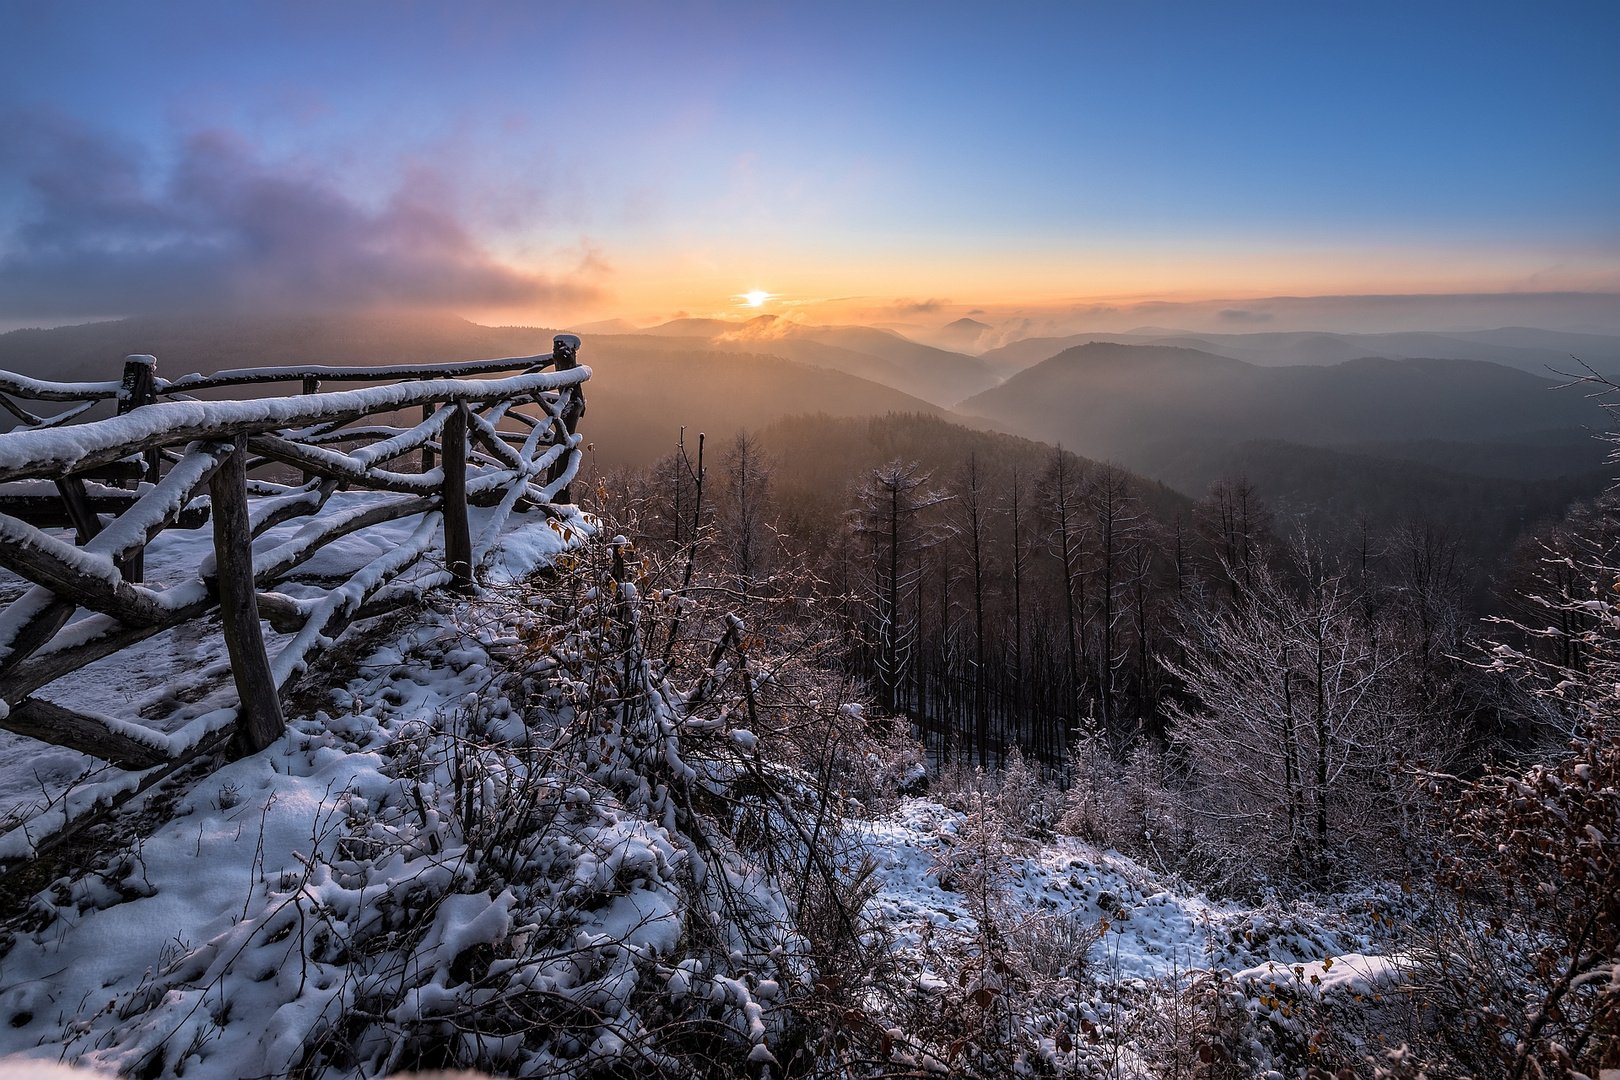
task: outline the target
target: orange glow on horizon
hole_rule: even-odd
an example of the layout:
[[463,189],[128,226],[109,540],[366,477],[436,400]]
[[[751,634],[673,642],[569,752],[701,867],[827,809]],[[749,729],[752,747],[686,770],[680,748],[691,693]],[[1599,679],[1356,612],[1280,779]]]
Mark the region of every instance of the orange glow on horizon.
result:
[[[476,322],[564,327],[617,319],[645,327],[682,316],[741,321],[765,309],[792,323],[940,326],[964,317],[982,321],[1016,318],[1057,324],[1080,318],[1099,330],[1113,309],[1126,321],[1157,305],[1242,304],[1280,297],[1412,296],[1573,292],[1620,293],[1620,276],[1600,249],[1527,251],[1513,248],[1346,245],[1250,246],[1209,242],[1174,251],[1165,245],[1080,249],[1035,242],[936,252],[927,244],[859,252],[819,250],[811,245],[762,251],[697,246],[688,250],[618,251],[588,278],[588,294],[538,305],[465,313]],[[777,289],[735,290],[738,277],[771,280]]]

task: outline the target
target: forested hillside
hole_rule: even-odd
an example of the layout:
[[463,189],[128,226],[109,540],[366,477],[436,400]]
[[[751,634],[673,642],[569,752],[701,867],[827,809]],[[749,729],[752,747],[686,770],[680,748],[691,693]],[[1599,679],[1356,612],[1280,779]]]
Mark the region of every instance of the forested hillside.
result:
[[1485,361],[1544,376],[1553,371],[1578,371],[1577,357],[1604,373],[1620,370],[1620,338],[1609,334],[1581,334],[1520,327],[1508,327],[1492,330],[1453,332],[1413,331],[1397,333],[1326,333],[1322,332],[1198,333],[1144,327],[1125,334],[1088,333],[1059,337],[1029,337],[982,353],[981,359],[1004,378],[1069,349],[1092,342],[1189,348],[1267,366],[1329,365],[1368,356],[1396,358],[1439,357]]
[[[1613,689],[1604,683],[1612,628],[1600,597],[1613,581],[1613,496],[1597,503],[1561,503],[1573,493],[1517,480],[1545,519],[1525,537],[1500,505],[1497,519],[1473,518],[1445,502],[1449,488],[1415,491],[1433,511],[1382,522],[1273,505],[1243,476],[1222,476],[1195,503],[1115,466],[1021,439],[964,430],[936,417],[793,418],[729,440],[706,441],[701,464],[691,441],[650,469],[603,478],[598,511],[632,528],[654,566],[708,565],[714,593],[753,613],[751,626],[814,611],[838,629],[816,652],[817,663],[852,678],[872,697],[868,729],[888,738],[905,731],[920,739],[931,791],[959,816],[927,819],[932,803],[906,799],[875,836],[953,829],[931,874],[980,905],[972,931],[977,955],[1046,970],[1024,947],[1097,957],[1089,943],[1067,951],[1082,928],[1044,926],[1025,941],[1015,928],[1081,881],[1091,855],[1070,861],[1070,884],[1052,883],[1052,862],[1068,835],[1130,854],[1155,884],[1098,898],[1115,975],[1170,935],[1166,922],[1188,918],[1170,889],[1148,896],[1172,874],[1222,901],[1200,917],[1215,922],[1235,904],[1277,905],[1281,918],[1201,939],[1191,984],[1176,984],[1193,1004],[1121,1004],[1053,1043],[1052,1069],[1106,1069],[1083,1046],[1135,1047],[1152,1058],[1142,1075],[1181,1075],[1169,1025],[1186,1020],[1209,1054],[1233,1070],[1207,1075],[1263,1075],[1262,1062],[1304,1072],[1316,1062],[1372,1076],[1397,1031],[1412,1055],[1390,1058],[1510,1077],[1512,1061],[1552,1061],[1565,1052],[1549,1030],[1580,1041],[1584,1061],[1608,1060],[1614,1000],[1595,982],[1613,969]],[[994,1013],[1008,1025],[964,1038],[984,1057],[966,1069],[987,1076],[1017,1059],[1019,1034],[1069,1006],[1059,986],[1036,975],[962,1005],[975,1025]],[[1300,483],[1348,505],[1397,480],[1390,460],[1248,443],[1244,450],[1317,476]],[[955,917],[949,901],[938,901],[911,857],[880,841],[872,886],[920,949],[941,931],[930,910]],[[1226,950],[1267,942],[1296,958],[1225,974],[1203,974]],[[1349,907],[1371,914],[1370,936],[1339,938],[1328,927],[1360,926]],[[1560,977],[1552,956],[1595,975],[1577,985]],[[1557,867],[1589,851],[1565,895]],[[1477,618],[1481,596],[1499,603],[1504,619]],[[1486,535],[1496,562],[1469,561]],[[1555,1019],[1534,1002],[1562,1002]]]
[[1094,343],[1073,348],[1018,374],[1000,386],[961,403],[960,410],[1091,456],[1116,456],[1128,462],[1143,447],[1171,439],[1276,439],[1311,445],[1380,440],[1424,439],[1474,441],[1554,428],[1605,427],[1603,410],[1577,392],[1553,392],[1556,380],[1476,361],[1359,359],[1333,365],[1267,368],[1191,349]]
[[996,384],[1001,377],[980,358],[921,344],[892,331],[862,326],[816,326],[765,315],[742,322],[694,318],[681,319],[634,332],[635,339],[677,339],[687,343],[702,341],[708,349],[776,356],[869,379],[944,408]]

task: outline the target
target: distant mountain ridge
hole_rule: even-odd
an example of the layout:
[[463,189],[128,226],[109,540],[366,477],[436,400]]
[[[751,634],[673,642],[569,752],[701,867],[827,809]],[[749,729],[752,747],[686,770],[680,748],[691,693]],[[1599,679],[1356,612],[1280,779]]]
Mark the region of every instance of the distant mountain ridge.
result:
[[1552,381],[1494,363],[1463,360],[1361,358],[1327,366],[1265,367],[1188,348],[1092,342],[1065,351],[960,404],[959,411],[980,416],[1027,437],[1060,442],[1086,456],[1120,459],[1129,464],[1137,451],[1165,440],[1198,438],[1229,441],[1276,439],[1311,445],[1427,439],[1473,441],[1529,431],[1587,426],[1606,429],[1607,414],[1577,391],[1550,392]]
[[[1603,488],[1614,471],[1590,430],[1608,430],[1608,416],[1577,390],[1549,392],[1553,379],[1482,361],[1361,358],[1332,365],[1269,367],[1192,348],[1104,343],[1074,347],[970,398],[966,417],[834,365],[903,377],[903,364],[835,343],[873,346],[869,334],[790,339],[816,366],[766,354],[767,343],[733,339],[717,347],[705,325],[684,334],[586,332],[581,358],[593,368],[581,430],[591,448],[586,469],[645,466],[671,449],[684,425],[689,443],[704,431],[715,449],[744,427],[785,457],[781,481],[837,514],[849,476],[891,456],[916,457],[946,472],[967,452],[1015,456],[1032,476],[1050,450],[1022,439],[1058,442],[1086,457],[1118,460],[1139,474],[1148,500],[1174,515],[1221,473],[1244,470],[1284,516],[1350,528],[1359,522],[1390,525],[1422,513],[1465,531],[1473,558],[1489,563],[1529,524]],[[116,380],[127,352],[153,352],[165,377],[259,364],[433,362],[548,352],[554,332],[540,327],[485,327],[451,316],[375,314],[292,318],[140,319],[0,334],[0,367],[55,380]],[[1021,439],[957,425],[993,427]]]
[[615,329],[616,334],[654,339],[701,340],[716,350],[770,355],[865,378],[945,408],[997,384],[1001,377],[977,357],[918,343],[892,330],[861,326],[811,326],[765,314],[745,321],[685,317],[628,333]]
[[1522,327],[1448,333],[1421,331],[1368,334],[1349,334],[1318,332],[1280,332],[1237,334],[1203,334],[1147,327],[1122,334],[1090,333],[1058,337],[1027,338],[984,353],[979,358],[1004,378],[1076,346],[1094,341],[1129,345],[1161,345],[1196,349],[1264,366],[1328,365],[1367,356],[1381,356],[1394,359],[1437,358],[1481,360],[1544,375],[1551,369],[1576,370],[1575,356],[1605,373],[1620,374],[1620,337],[1559,332]]

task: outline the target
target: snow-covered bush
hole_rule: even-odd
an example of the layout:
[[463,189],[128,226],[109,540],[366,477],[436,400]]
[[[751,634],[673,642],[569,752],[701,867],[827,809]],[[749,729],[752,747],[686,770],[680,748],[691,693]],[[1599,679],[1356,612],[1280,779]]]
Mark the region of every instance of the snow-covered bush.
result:
[[1518,772],[1503,770],[1464,785],[1436,777],[1432,788],[1446,802],[1451,843],[1438,852],[1436,917],[1415,939],[1416,980],[1433,1015],[1434,1039],[1416,1049],[1453,1055],[1478,1076],[1537,1077],[1597,1076],[1598,1069],[1620,1067],[1620,737],[1594,723],[1573,740],[1560,759]]
[[1070,784],[1062,797],[1058,828],[1063,832],[1103,846],[1113,846],[1112,831],[1120,816],[1116,793],[1118,768],[1095,721],[1083,720],[1070,745]]

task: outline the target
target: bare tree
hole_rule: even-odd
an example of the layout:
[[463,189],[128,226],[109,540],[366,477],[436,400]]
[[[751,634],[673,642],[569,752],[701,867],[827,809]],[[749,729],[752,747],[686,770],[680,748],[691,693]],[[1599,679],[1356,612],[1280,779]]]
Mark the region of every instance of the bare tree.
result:
[[1162,604],[1156,579],[1157,564],[1161,556],[1160,540],[1151,526],[1145,526],[1127,550],[1124,562],[1125,575],[1124,594],[1129,610],[1134,647],[1136,690],[1139,728],[1150,737],[1159,738],[1162,734],[1158,710],[1159,680],[1156,674],[1156,639]]
[[726,485],[720,519],[722,538],[727,550],[736,587],[745,599],[756,590],[768,571],[774,536],[769,520],[771,468],[757,439],[744,431],[739,431],[727,451],[725,462]]
[[947,501],[949,497],[926,489],[931,477],[916,464],[893,461],[870,472],[857,493],[854,528],[871,543],[872,571],[869,594],[872,633],[876,643],[876,671],[881,705],[891,711],[896,707],[899,688],[916,642],[917,621],[906,615],[920,578],[919,554],[936,539],[918,518],[922,511]]
[[1097,661],[1097,675],[1104,725],[1120,735],[1117,675],[1125,657],[1120,631],[1125,611],[1120,593],[1127,578],[1126,562],[1136,545],[1144,514],[1130,489],[1129,474],[1116,464],[1102,464],[1091,472],[1084,489],[1084,500],[1095,542],[1095,566],[1100,646]]
[[1346,823],[1355,800],[1338,789],[1359,780],[1376,704],[1375,688],[1389,665],[1354,616],[1355,597],[1341,576],[1317,563],[1306,568],[1308,586],[1297,596],[1267,564],[1256,562],[1248,571],[1248,584],[1232,604],[1189,611],[1186,622],[1192,631],[1184,659],[1169,666],[1184,682],[1194,701],[1169,703],[1173,740],[1193,765],[1209,818],[1235,839],[1250,842],[1262,838],[1300,869],[1328,846],[1332,828]]
[[1194,510],[1194,526],[1204,547],[1204,559],[1209,578],[1224,582],[1233,598],[1251,584],[1254,571],[1261,564],[1270,535],[1271,515],[1254,486],[1245,475],[1238,475],[1218,478]]
[[954,531],[965,553],[972,584],[973,644],[973,680],[971,704],[971,719],[980,762],[987,765],[989,752],[985,617],[986,592],[988,573],[986,564],[989,553],[988,529],[990,509],[977,454],[970,454],[954,485]]
[[1463,594],[1465,579],[1461,563],[1459,540],[1452,531],[1421,515],[1393,531],[1389,546],[1396,576],[1400,612],[1409,624],[1417,667],[1418,693],[1422,707],[1429,707],[1440,692],[1440,668],[1444,655],[1456,653],[1463,626]]
[[1053,452],[1041,480],[1042,501],[1050,523],[1049,546],[1061,567],[1063,610],[1067,633],[1069,704],[1071,715],[1078,716],[1082,665],[1089,666],[1084,620],[1085,599],[1083,592],[1077,597],[1077,589],[1084,589],[1081,561],[1084,535],[1078,486],[1080,479],[1073,456],[1065,453],[1060,445]]
[[660,552],[673,553],[691,541],[695,525],[697,475],[688,453],[683,427],[675,449],[638,473],[622,471],[622,475],[606,474],[600,487],[614,497],[598,509],[614,518],[618,526],[644,546],[650,545]]
[[1008,561],[1012,582],[1012,663],[1013,715],[1021,719],[1024,715],[1023,704],[1025,670],[1025,612],[1023,590],[1028,561],[1028,552],[1026,539],[1028,507],[1024,481],[1015,463],[1013,468],[1004,503],[1011,530],[1011,553]]

